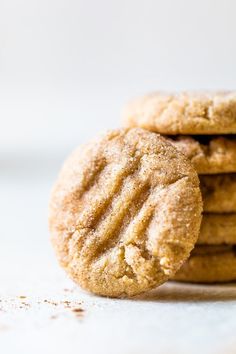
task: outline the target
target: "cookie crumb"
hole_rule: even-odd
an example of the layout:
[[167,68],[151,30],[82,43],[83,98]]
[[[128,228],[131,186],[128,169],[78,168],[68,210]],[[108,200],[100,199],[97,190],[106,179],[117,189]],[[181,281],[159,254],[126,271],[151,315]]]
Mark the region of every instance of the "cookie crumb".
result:
[[58,302],[57,304],[56,302],[45,299],[43,302],[54,306],[58,306]]
[[72,311],[73,312],[76,314],[76,317],[82,317],[84,313],[84,309],[82,308],[73,308]]
[[71,306],[71,302],[67,300],[66,300],[61,303],[63,303],[65,308],[69,308],[70,310]]
[[25,302],[22,302],[22,304],[28,307],[30,306],[30,304]]

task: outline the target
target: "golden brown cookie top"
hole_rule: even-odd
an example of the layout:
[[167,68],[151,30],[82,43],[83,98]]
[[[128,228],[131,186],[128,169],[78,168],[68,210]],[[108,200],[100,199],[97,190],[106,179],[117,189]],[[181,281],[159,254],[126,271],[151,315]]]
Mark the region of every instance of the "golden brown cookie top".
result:
[[236,133],[236,92],[190,92],[172,93],[157,92],[134,100],[127,104],[123,112],[124,124],[127,127],[141,127],[158,133],[174,135],[177,134],[227,134]]
[[53,242],[60,262],[74,280],[86,289],[98,294],[115,297],[135,295],[161,284],[174,274],[189,255],[197,239],[200,227],[202,206],[198,177],[190,162],[164,138],[156,134],[138,128],[129,130],[123,129],[109,132],[102,137],[75,151],[65,164],[52,193],[50,205],[50,228]]

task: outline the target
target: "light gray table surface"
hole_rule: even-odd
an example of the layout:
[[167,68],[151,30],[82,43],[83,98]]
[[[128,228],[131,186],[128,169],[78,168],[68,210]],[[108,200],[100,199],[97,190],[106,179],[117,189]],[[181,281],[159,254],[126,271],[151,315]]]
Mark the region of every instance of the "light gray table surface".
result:
[[0,341],[1,354],[9,354],[20,353],[25,354],[60,353],[143,354],[197,354],[202,353],[213,354],[236,354],[236,288],[235,284],[207,286],[168,283],[144,296],[131,300],[116,300],[99,297],[88,294],[72,283],[58,266],[49,241],[47,226],[47,206],[50,188],[58,170],[59,162],[45,159],[10,159],[0,159],[0,204],[1,226],[0,253]]

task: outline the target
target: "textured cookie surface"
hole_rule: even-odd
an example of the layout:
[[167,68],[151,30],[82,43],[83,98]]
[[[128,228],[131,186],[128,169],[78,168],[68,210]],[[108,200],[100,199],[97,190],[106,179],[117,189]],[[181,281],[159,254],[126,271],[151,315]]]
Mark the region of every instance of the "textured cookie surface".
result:
[[203,206],[205,212],[214,213],[231,213],[236,212],[236,174],[224,174],[220,175],[209,176],[205,175],[200,176],[200,186],[203,198]]
[[170,94],[161,92],[157,92],[132,101],[125,108],[123,114],[123,119],[125,126],[132,127],[138,126],[144,128],[160,133],[173,135],[180,134],[227,134],[236,133],[236,92],[199,92],[193,93],[189,92],[185,92],[177,94]]
[[200,244],[218,245],[225,244],[236,244],[236,214],[203,214],[203,217],[201,225],[200,234],[197,243]]
[[225,173],[236,172],[236,139],[235,135],[230,136],[228,135],[224,137],[222,136],[218,137],[214,136],[178,136],[169,138],[171,142],[190,159],[199,174],[208,174]]
[[58,179],[51,196],[49,221],[53,244],[60,262],[72,278],[84,288],[98,294],[115,297],[135,295],[161,284],[174,274],[188,256],[197,239],[200,227],[202,206],[198,177],[190,162],[169,143],[158,135],[139,129],[113,131],[74,152],[65,164]]
[[204,246],[198,246],[203,249],[199,250],[197,246],[195,251],[176,274],[174,280],[189,282],[213,283],[218,282],[225,282],[232,281],[236,280],[236,252],[235,247],[228,248],[224,248],[220,247],[218,249],[213,247],[212,249]]

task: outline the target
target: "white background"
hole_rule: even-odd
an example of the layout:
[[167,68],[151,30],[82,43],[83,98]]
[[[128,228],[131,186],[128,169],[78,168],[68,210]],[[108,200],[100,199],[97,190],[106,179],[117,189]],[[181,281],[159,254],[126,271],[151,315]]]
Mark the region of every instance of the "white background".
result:
[[[60,353],[105,354],[226,354],[235,354],[236,289],[234,285],[213,287],[174,285],[165,285],[149,298],[138,301],[122,301],[98,298],[83,293],[68,280],[57,264],[49,242],[47,215],[49,193],[63,159],[75,146],[102,131],[120,125],[120,114],[123,104],[134,96],[158,89],[170,90],[191,89],[234,89],[236,80],[236,1],[232,0],[8,0],[0,0],[0,220],[0,349],[5,354]],[[72,300],[84,300],[85,318],[80,321],[67,309],[45,305],[45,297],[53,301]],[[30,306],[22,310],[19,306],[19,295],[26,295]],[[50,320],[51,314],[59,317],[55,321]],[[69,293],[63,293],[64,287],[69,288]]]
[[54,150],[60,148],[69,150],[81,141],[93,136],[99,131],[119,125],[121,106],[131,97],[157,89],[171,90],[212,88],[235,89],[236,72],[235,68],[236,58],[236,1],[229,0],[85,0],[0,0],[0,7],[0,149],[30,149],[36,146]]

